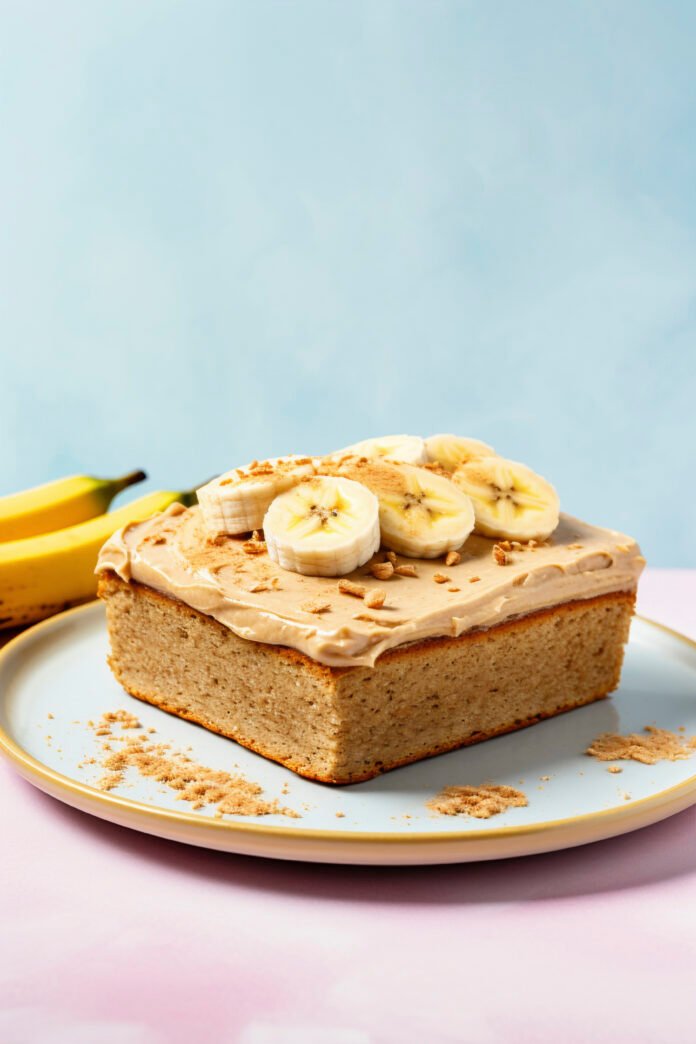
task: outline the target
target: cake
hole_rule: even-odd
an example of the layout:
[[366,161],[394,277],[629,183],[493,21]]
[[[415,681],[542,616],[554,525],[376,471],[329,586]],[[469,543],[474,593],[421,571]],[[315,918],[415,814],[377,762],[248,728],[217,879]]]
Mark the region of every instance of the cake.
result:
[[[617,686],[643,559],[633,539],[557,512],[549,523],[550,492],[539,508],[552,532],[527,539],[514,538],[532,523],[518,505],[501,509],[507,522],[490,523],[491,511],[467,489],[472,509],[468,535],[460,541],[465,510],[458,499],[450,519],[440,501],[437,513],[428,508],[428,489],[441,493],[469,463],[434,458],[403,464],[404,449],[375,458],[351,448],[330,458],[291,458],[251,465],[217,481],[211,492],[232,497],[224,511],[202,490],[198,507],[179,505],[116,533],[102,549],[98,564],[99,594],[106,604],[112,672],[129,694],[227,737],[305,777],[327,783],[357,783],[399,766],[507,733],[607,696]],[[292,499],[333,482],[332,496],[350,497],[354,484],[369,490],[374,467],[419,473],[425,493],[406,515],[408,528],[397,534],[380,486],[375,499],[380,524],[375,537],[372,501],[355,501],[371,517],[345,522],[353,541],[324,534],[321,548],[316,535],[287,563],[296,528],[288,528],[287,511]],[[248,509],[254,497],[268,532],[247,525],[258,516],[239,514],[238,481]],[[287,484],[287,460],[302,460],[296,487]],[[276,469],[285,484],[269,506],[271,488]],[[428,509],[433,520],[427,533],[415,515]],[[507,461],[530,499],[528,478]],[[332,513],[312,503],[313,515]],[[320,536],[327,524],[315,522]]]

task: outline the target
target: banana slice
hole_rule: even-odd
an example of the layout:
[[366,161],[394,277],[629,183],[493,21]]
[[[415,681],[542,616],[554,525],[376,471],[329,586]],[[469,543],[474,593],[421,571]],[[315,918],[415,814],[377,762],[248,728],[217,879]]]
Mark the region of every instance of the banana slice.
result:
[[263,520],[263,529],[269,556],[283,568],[306,575],[321,576],[342,576],[353,571],[370,559],[380,546],[379,512],[377,498],[365,487],[346,478],[325,476],[308,479],[274,499]]
[[287,456],[250,464],[223,474],[199,489],[197,493],[207,531],[214,536],[245,533],[261,528],[264,516],[270,504],[278,495],[294,486],[304,478],[313,475],[316,469],[310,457]]
[[552,533],[559,521],[559,498],[554,488],[543,478],[524,465],[498,457],[487,457],[467,462],[456,469],[451,479],[472,499],[476,518],[476,531],[488,536],[511,539],[544,539]]
[[451,480],[421,467],[380,461],[349,460],[338,465],[339,472],[364,485],[376,495],[379,502],[379,515],[382,545],[408,557],[433,558],[462,546],[474,527],[474,511],[470,500]]
[[429,460],[440,465],[450,473],[455,471],[457,467],[471,460],[491,456],[498,456],[493,448],[478,440],[449,434],[440,434],[431,436],[425,440],[425,444]]
[[428,457],[424,440],[418,436],[398,435],[367,439],[347,447],[343,450],[331,455],[334,459],[349,455],[353,455],[371,460],[383,459],[419,465],[427,462]]

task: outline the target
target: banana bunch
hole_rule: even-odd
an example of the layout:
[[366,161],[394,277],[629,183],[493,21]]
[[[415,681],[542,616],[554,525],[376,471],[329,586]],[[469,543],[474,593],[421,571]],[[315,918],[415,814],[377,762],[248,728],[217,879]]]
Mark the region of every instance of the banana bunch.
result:
[[100,547],[116,530],[129,523],[144,519],[178,501],[185,502],[192,495],[169,491],[151,493],[112,512],[106,512],[114,496],[121,490],[147,477],[139,471],[115,480],[105,480],[84,476],[69,477],[28,491],[0,498],[0,630],[29,624],[94,597],[96,592],[95,566]]
[[559,501],[555,490],[547,481],[522,464],[503,458],[484,442],[451,434],[438,434],[425,439],[409,435],[387,436],[364,440],[321,458],[291,456],[249,464],[219,477],[197,491],[207,530],[213,535],[236,535],[263,528],[270,557],[284,568],[307,575],[341,576],[363,565],[381,545],[404,556],[431,559],[460,548],[472,531],[494,538],[525,540],[547,538],[559,522]]

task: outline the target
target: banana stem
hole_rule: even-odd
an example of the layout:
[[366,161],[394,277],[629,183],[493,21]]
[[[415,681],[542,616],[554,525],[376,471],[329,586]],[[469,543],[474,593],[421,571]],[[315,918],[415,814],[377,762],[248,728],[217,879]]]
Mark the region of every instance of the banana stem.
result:
[[112,484],[114,491],[114,495],[133,485],[134,485],[146,479],[148,475],[142,470],[136,470],[118,479],[114,480]]

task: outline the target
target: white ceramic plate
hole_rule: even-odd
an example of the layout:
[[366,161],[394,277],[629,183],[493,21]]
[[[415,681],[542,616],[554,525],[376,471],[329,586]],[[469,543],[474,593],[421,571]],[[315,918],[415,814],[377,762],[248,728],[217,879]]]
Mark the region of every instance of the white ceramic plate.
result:
[[[621,774],[609,774],[606,765],[582,753],[600,731],[639,732],[648,724],[696,735],[696,643],[647,620],[635,618],[620,687],[612,698],[509,735],[405,767],[368,782],[340,788],[309,782],[229,741],[131,698],[117,684],[106,665],[107,639],[103,608],[95,602],[46,621],[14,639],[0,654],[0,748],[30,782],[67,804],[115,823],[174,840],[237,853],[320,862],[395,865],[430,864],[519,856],[583,844],[646,826],[696,803],[696,758],[650,766],[624,760]],[[130,709],[146,727],[155,726],[158,740],[180,748],[192,747],[191,758],[204,765],[239,772],[264,787],[264,795],[300,812],[301,819],[280,816],[215,818],[213,807],[194,811],[159,783],[132,773],[120,789],[105,793],[94,786],[102,772],[98,765],[78,767],[85,757],[98,754],[100,742],[85,723],[118,708]],[[446,785],[504,783],[524,790],[530,803],[486,820],[431,815],[425,803]]]

